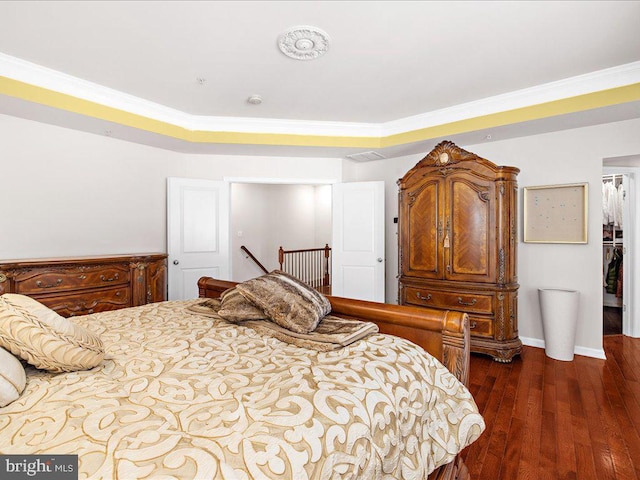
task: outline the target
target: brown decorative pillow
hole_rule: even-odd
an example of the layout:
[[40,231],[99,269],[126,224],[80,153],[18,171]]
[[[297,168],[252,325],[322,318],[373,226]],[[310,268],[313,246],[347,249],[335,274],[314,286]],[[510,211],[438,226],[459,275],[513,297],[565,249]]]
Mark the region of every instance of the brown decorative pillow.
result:
[[234,323],[246,320],[264,320],[268,316],[259,308],[250,301],[245,298],[236,288],[231,288],[222,293],[221,298],[221,306],[218,311],[218,315],[228,321]]
[[61,316],[37,301],[27,296],[9,293],[0,296],[0,346],[38,368],[55,372],[63,372],[90,369],[100,364],[104,357],[104,347],[99,337],[93,333]]
[[331,305],[327,298],[311,287],[292,276],[279,270],[275,270],[268,274],[239,284],[236,288],[246,299],[264,311],[268,318],[282,327],[297,333],[308,333],[314,330],[322,318],[331,312]]
[[203,316],[215,318],[221,318],[218,314],[218,310],[220,309],[220,303],[221,303],[219,299],[210,299],[210,298],[202,302],[190,305],[186,307],[186,311],[190,313],[196,313]]

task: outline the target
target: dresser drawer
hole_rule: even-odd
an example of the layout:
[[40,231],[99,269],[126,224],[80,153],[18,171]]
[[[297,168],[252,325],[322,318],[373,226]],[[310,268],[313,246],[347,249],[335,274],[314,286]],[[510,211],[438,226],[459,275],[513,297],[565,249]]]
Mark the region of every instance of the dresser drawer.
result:
[[99,287],[108,287],[116,285],[128,284],[130,279],[130,269],[117,265],[112,266],[90,267],[62,268],[21,272],[15,277],[16,287],[14,292],[27,295],[46,293],[60,292],[79,289]]
[[494,323],[492,319],[479,318],[474,316],[469,316],[470,332],[471,336],[480,336],[484,337],[493,338],[494,333],[493,328]]
[[52,309],[62,316],[67,317],[83,315],[105,311],[109,311],[131,306],[131,300],[128,286],[119,286],[121,287],[106,288],[98,289],[94,291],[89,291],[60,295],[33,295],[35,299]]
[[485,294],[474,294],[451,292],[434,290],[426,288],[406,287],[405,292],[405,303],[414,305],[453,310],[459,310],[470,313],[474,312],[479,313],[489,314],[493,313],[493,296]]

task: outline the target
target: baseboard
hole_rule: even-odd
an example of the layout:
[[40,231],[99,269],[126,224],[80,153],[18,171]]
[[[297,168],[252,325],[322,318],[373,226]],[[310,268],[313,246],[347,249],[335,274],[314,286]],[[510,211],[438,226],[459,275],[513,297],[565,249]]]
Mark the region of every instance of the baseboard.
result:
[[[579,355],[600,359],[606,359],[605,353],[603,349],[597,349],[579,346],[574,346],[574,354]],[[520,339],[524,345],[543,349],[545,348],[545,344],[544,340],[535,338],[525,337],[520,337]]]
[[605,360],[606,356],[603,349],[597,349],[579,346],[574,347],[574,354]]
[[522,341],[523,345],[535,347],[540,348],[545,348],[545,344],[544,340],[533,338],[519,336],[520,340]]

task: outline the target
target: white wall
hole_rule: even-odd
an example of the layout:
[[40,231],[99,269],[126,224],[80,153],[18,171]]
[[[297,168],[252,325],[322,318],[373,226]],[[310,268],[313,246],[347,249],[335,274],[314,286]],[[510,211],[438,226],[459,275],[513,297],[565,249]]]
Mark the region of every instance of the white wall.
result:
[[[331,186],[259,184],[233,183],[231,187],[232,193],[232,223],[231,227],[232,263],[232,280],[243,281],[261,275],[262,271],[239,248],[244,244],[269,271],[279,267],[278,258],[278,250],[281,245],[285,250],[323,247],[328,241],[321,243],[316,239],[325,239],[331,237],[331,225],[326,223],[327,216],[330,222],[331,208],[330,200]],[[326,202],[327,190],[329,194],[329,203]]]
[[330,247],[332,242],[332,185],[320,185],[315,187],[315,236],[314,245],[317,247],[323,247],[328,244]]
[[143,252],[166,252],[166,178],[171,176],[213,179],[228,177],[342,179],[342,160],[333,158],[276,158],[182,154],[0,114],[0,178],[3,208],[0,217],[0,259],[7,259],[104,254],[123,254]]
[[265,199],[265,190],[263,184],[248,184],[232,183],[231,188],[231,254],[232,270],[231,279],[237,281],[243,281],[263,274],[262,270],[239,249],[242,245],[246,246],[268,270],[273,270],[273,261],[263,240],[265,234],[268,205]]
[[[581,293],[579,326],[576,341],[578,353],[596,356],[602,355],[602,313],[601,178],[604,158],[636,155],[640,153],[640,119],[521,138],[480,144],[459,146],[501,165],[515,166],[521,169],[518,179],[520,190],[527,186],[589,182],[589,215],[588,244],[580,245],[523,243],[520,232],[518,259],[519,291],[519,332],[526,342],[540,345],[543,335],[537,293],[539,287],[560,287],[576,289]],[[344,181],[384,180],[386,185],[387,302],[397,302],[397,226],[392,222],[397,213],[397,181],[427,153],[423,154],[343,166]],[[521,229],[522,217],[520,210],[519,223]]]
[[[166,251],[166,178],[170,176],[217,179],[226,177],[343,179],[347,181],[385,180],[386,184],[386,214],[387,302],[397,302],[397,235],[393,219],[397,214],[397,180],[424,155],[416,155],[359,164],[338,159],[272,158],[183,154],[153,148],[4,115],[0,115],[0,176],[3,208],[0,217],[0,259]],[[640,119],[476,145],[459,145],[498,164],[517,166],[521,169],[519,187],[580,182],[589,182],[589,244],[582,245],[519,244],[519,327],[522,338],[536,340],[543,339],[537,296],[537,287],[555,286],[574,288],[581,292],[581,315],[577,344],[586,354],[602,351],[601,229],[601,204],[600,185],[604,158],[640,155]]]

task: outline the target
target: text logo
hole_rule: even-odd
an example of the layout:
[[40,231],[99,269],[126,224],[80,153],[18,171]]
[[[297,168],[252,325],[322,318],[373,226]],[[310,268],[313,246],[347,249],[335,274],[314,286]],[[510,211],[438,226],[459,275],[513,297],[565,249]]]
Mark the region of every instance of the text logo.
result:
[[78,480],[78,455],[0,455],[0,478],[8,480]]

